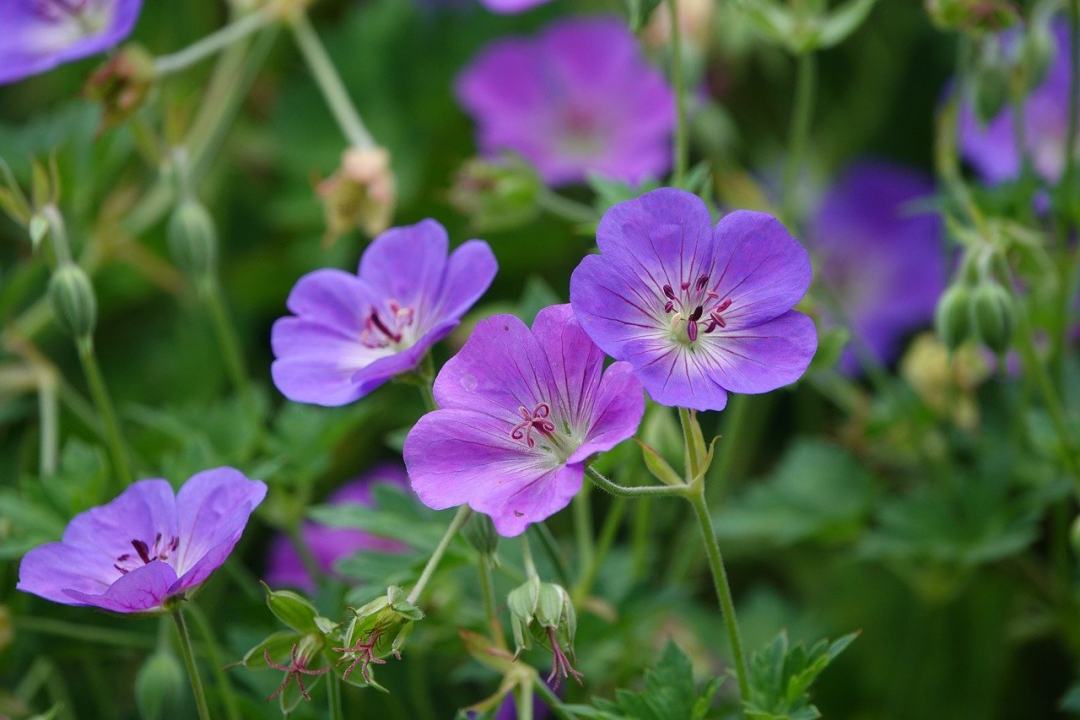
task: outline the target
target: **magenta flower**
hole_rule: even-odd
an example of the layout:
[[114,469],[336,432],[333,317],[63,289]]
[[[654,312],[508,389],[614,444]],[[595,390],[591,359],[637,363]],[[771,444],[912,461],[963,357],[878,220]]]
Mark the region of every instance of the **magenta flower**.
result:
[[[840,306],[852,332],[880,364],[894,360],[906,335],[931,323],[938,298],[945,289],[947,270],[941,224],[935,213],[914,205],[933,196],[935,190],[930,180],[919,173],[885,163],[865,162],[852,166],[828,192],[811,224],[810,234],[820,265],[820,274]],[[855,373],[859,366],[856,354],[848,349],[840,361],[844,372]]]
[[0,7],[0,84],[11,83],[51,69],[61,64],[96,54],[115,46],[131,33],[140,11],[142,0],[2,0]]
[[761,212],[737,211],[727,215],[713,228],[707,207],[695,194],[664,187],[611,208],[601,220],[596,237],[601,254],[586,257],[573,272],[570,285],[571,303],[582,327],[607,354],[630,363],[650,396],[660,404],[703,410],[723,410],[729,393],[763,393],[793,382],[804,373],[817,348],[817,335],[812,319],[791,309],[806,294],[812,275],[808,254],[776,218]]
[[[1068,122],[1069,100],[1069,36],[1066,23],[1059,21],[1052,25],[1057,51],[1044,80],[1024,101],[1025,138],[1036,173],[1049,183],[1057,183],[1063,171]],[[965,105],[961,111],[959,131],[959,147],[962,155],[987,182],[998,183],[1018,178],[1021,170],[1021,158],[1014,130],[1012,108],[1008,105],[994,118],[984,125],[979,121],[970,105]],[[1006,52],[1017,52],[1020,38],[1016,30],[1003,32],[1001,40]]]
[[492,156],[504,151],[516,152],[534,165],[546,182],[555,185],[582,181],[590,171],[633,184],[663,174],[670,166],[670,135],[674,126],[674,98],[662,75],[646,62],[634,37],[618,19],[600,19],[558,21],[535,39],[502,39],[486,49],[459,77],[456,90],[460,103],[477,120],[480,150]]
[[357,276],[337,269],[319,269],[301,278],[291,292],[286,305],[294,315],[276,320],[272,332],[273,361],[272,374],[275,385],[290,400],[327,406],[343,405],[358,400],[396,375],[413,370],[432,346],[450,332],[491,283],[498,266],[488,244],[474,239],[465,243],[448,256],[447,231],[435,220],[425,220],[415,225],[390,229],[375,239],[363,254]]
[[61,541],[42,545],[28,552],[20,564],[18,589],[61,604],[93,606],[121,614],[159,611],[169,598],[182,595],[200,585],[226,560],[243,533],[251,513],[266,495],[265,483],[249,479],[235,469],[224,467],[201,472],[191,477],[176,494],[169,482],[159,479],[137,481],[111,502],[77,515],[67,526]]
[[481,0],[486,7],[495,12],[508,14],[521,12],[546,3],[551,0]]
[[414,492],[430,508],[441,509],[464,504],[491,517],[498,532],[506,537],[521,534],[529,523],[541,521],[566,506],[581,487],[585,463],[591,455],[608,450],[635,433],[645,407],[640,385],[626,363],[616,363],[603,370],[604,355],[579,326],[568,304],[545,308],[537,315],[531,331],[515,316],[498,315],[480,322],[460,352],[443,366],[433,388],[440,409],[423,416],[407,435],[403,454]]
[[[304,540],[323,573],[333,574],[336,561],[360,551],[393,552],[403,550],[401,543],[354,529],[329,527],[313,522],[306,522],[302,532]],[[269,551],[266,574],[266,582],[273,587],[291,586],[310,592],[315,592],[315,583],[308,573],[290,538],[283,534],[273,540]],[[408,482],[403,468],[397,465],[388,464],[373,470],[361,477],[342,486],[326,500],[330,505],[355,504],[369,506],[373,504],[372,489],[374,485],[382,483],[403,486]]]

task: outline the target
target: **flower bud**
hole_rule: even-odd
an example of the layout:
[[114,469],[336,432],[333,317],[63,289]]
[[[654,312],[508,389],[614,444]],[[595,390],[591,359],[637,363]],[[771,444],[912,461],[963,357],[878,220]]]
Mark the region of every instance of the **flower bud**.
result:
[[120,50],[90,76],[84,89],[86,97],[103,105],[102,129],[113,127],[125,121],[139,109],[147,96],[155,77],[153,58],[147,51],[135,45],[129,45]]
[[384,148],[361,148],[351,147],[344,152],[339,168],[334,174],[318,183],[316,192],[323,204],[326,226],[326,241],[330,242],[358,227],[368,234],[374,236],[389,227],[396,203],[396,184],[390,165],[390,156]]
[[97,316],[96,298],[90,281],[83,269],[74,264],[68,263],[59,267],[53,274],[48,287],[48,295],[53,312],[57,320],[66,332],[76,339],[83,339],[91,336],[95,328]]
[[520,226],[534,218],[539,212],[538,198],[542,187],[541,181],[535,170],[519,157],[508,155],[498,160],[472,159],[465,163],[457,174],[450,192],[450,201],[460,212],[469,218],[473,227],[478,231],[503,230]]
[[971,323],[971,307],[970,291],[965,285],[957,284],[947,289],[939,300],[935,314],[935,328],[938,335],[949,350],[954,350],[970,337],[972,332]]
[[462,530],[467,541],[485,558],[494,559],[500,539],[490,518],[482,513],[473,513],[469,521]]
[[217,233],[212,217],[201,203],[193,199],[186,199],[181,201],[173,211],[168,224],[168,245],[174,262],[185,272],[194,278],[204,277],[214,272],[217,255]]
[[307,599],[297,593],[286,590],[273,591],[263,583],[267,594],[266,602],[269,609],[283,624],[300,633],[321,633],[320,628],[316,621],[318,617],[318,611]]
[[371,666],[385,663],[385,658],[390,654],[398,659],[414,623],[424,618],[424,613],[407,599],[405,592],[400,587],[390,586],[385,594],[355,610],[343,636],[344,646],[332,649],[341,655],[340,661],[348,664],[343,673],[343,680],[360,687],[382,687],[374,680]]
[[996,353],[1002,353],[1009,347],[1015,322],[1015,312],[1011,296],[1005,288],[995,282],[984,282],[975,288],[971,296],[972,323],[975,332],[985,345]]
[[178,659],[172,653],[158,651],[147,658],[136,675],[134,693],[139,715],[143,720],[163,720],[171,716],[177,704],[183,696],[186,680],[184,672]]
[[511,616],[511,626],[517,653],[529,648],[534,638],[549,647],[553,655],[553,669],[548,681],[572,676],[580,682],[582,676],[571,664],[576,628],[576,615],[571,598],[561,585],[543,582],[535,575],[509,593],[507,601]]
[[1018,20],[1019,15],[1014,3],[1009,0],[925,0],[926,9],[932,20],[942,30],[960,30],[970,32],[997,32],[1010,26]]

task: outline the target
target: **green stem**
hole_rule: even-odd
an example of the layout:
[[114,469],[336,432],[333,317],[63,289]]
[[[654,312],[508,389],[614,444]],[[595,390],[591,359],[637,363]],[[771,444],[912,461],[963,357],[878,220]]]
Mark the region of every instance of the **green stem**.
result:
[[533,558],[527,533],[523,533],[520,537],[522,546],[523,562],[525,569],[526,577],[531,579],[538,576],[538,572]]
[[133,477],[127,451],[124,444],[115,412],[95,355],[92,337],[87,337],[75,341],[92,398],[102,422],[111,459],[116,473],[124,487],[132,483]]
[[785,221],[792,226],[796,223],[798,186],[805,161],[805,153],[808,142],[813,110],[817,76],[816,57],[813,52],[805,52],[798,57],[795,99],[789,134],[788,154],[783,176],[782,210]]
[[686,113],[686,90],[683,69],[682,35],[678,9],[678,0],[668,0],[667,4],[670,18],[671,68],[672,83],[675,95],[677,121],[675,130],[673,151],[674,163],[673,184],[680,187],[687,173],[688,159],[688,131]]
[[375,143],[356,110],[334,65],[306,15],[301,12],[292,20],[292,28],[295,39],[329,107],[345,137],[351,145],[358,148],[373,147]]
[[530,530],[539,538],[541,545],[555,570],[560,582],[566,587],[570,587],[571,583],[569,568],[557,541],[544,521],[530,525]]
[[506,648],[504,631],[498,616],[494,587],[489,558],[481,552],[478,556],[478,569],[480,581],[480,587],[485,615],[488,627],[498,648]]
[[527,681],[519,685],[516,706],[516,715],[519,720],[533,720],[533,687],[538,681]]
[[471,511],[466,504],[459,508],[422,571],[419,579],[406,598],[409,603],[416,603],[425,588],[454,537],[469,518]]
[[721,608],[734,661],[740,696],[744,701],[749,698],[749,680],[741,637],[736,616],[735,607],[726,571],[707,505],[703,487],[687,497],[693,507],[700,528],[708,559],[715,591]]
[[574,720],[575,716],[566,710],[564,704],[557,694],[541,680],[538,679],[533,685],[537,693],[556,717],[560,720]]
[[700,447],[696,438],[700,433],[700,429],[691,410],[679,407],[678,412],[684,439],[684,451],[685,469],[688,475],[687,481],[691,483],[695,482],[700,478],[702,471],[701,464],[703,460],[702,453],[704,449]]
[[591,467],[586,467],[586,473],[590,480],[602,489],[616,496],[625,497],[633,497],[680,496],[684,497],[688,495],[688,487],[684,485],[639,486],[629,487],[616,484]]
[[591,591],[603,561],[611,547],[627,507],[627,499],[619,497],[614,499],[603,524],[595,546],[595,552],[591,554],[588,564],[584,566],[579,579],[573,590],[572,595],[575,607],[579,605],[585,599]]
[[297,523],[288,528],[287,533],[293,546],[301,560],[302,564],[313,582],[318,582],[323,579],[324,575],[320,566],[311,549],[303,536],[301,525]]
[[36,370],[38,377],[38,392],[40,435],[39,473],[43,478],[55,475],[58,465],[59,426],[58,405],[58,392],[56,376],[51,369],[39,368]]
[[537,196],[537,202],[540,207],[552,214],[574,223],[591,224],[596,223],[598,219],[596,210],[590,206],[559,194],[542,185]]
[[221,649],[215,637],[209,620],[199,607],[192,602],[188,602],[188,607],[199,635],[209,663],[211,667],[225,706],[226,717],[230,720],[242,720],[239,707],[230,681],[226,672]]
[[727,485],[730,481],[731,474],[738,452],[745,444],[744,436],[747,426],[747,421],[749,416],[750,396],[740,394],[729,397],[729,403],[723,418],[722,435],[720,446],[720,453],[715,466],[710,475],[719,479],[720,483]]
[[336,672],[332,671],[328,674],[327,698],[328,702],[329,720],[344,720],[344,716],[342,702],[342,692],[341,681]]
[[154,63],[154,75],[159,78],[181,71],[225,49],[279,19],[279,10],[272,4],[245,15],[177,52],[155,58]]
[[210,714],[201,678],[194,657],[190,635],[181,609],[178,605],[172,612],[172,616],[175,622],[179,638],[179,644],[189,677],[196,705],[197,712],[200,720],[211,720]]
[[223,358],[226,370],[234,387],[254,413],[256,408],[250,380],[244,364],[241,347],[235,327],[226,308],[218,282],[212,277],[207,277],[199,283],[198,292],[207,309]]

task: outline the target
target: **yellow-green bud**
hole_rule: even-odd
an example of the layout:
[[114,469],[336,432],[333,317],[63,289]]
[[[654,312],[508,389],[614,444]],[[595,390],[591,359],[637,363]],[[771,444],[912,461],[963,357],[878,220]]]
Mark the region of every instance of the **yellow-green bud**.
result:
[[268,608],[283,623],[295,631],[303,633],[319,633],[320,629],[316,621],[318,617],[318,611],[307,599],[295,592],[286,590],[272,590],[264,584],[267,595],[266,600]]
[[971,308],[973,328],[984,344],[992,350],[999,353],[1003,352],[1009,347],[1015,322],[1015,313],[1012,299],[1007,290],[997,283],[985,282],[975,288],[971,296]]
[[60,325],[74,338],[83,339],[91,336],[96,325],[97,313],[96,299],[91,282],[85,272],[77,265],[68,263],[59,267],[53,274],[48,287],[48,295],[53,312]]
[[184,199],[175,209],[169,221],[168,230],[168,244],[174,261],[183,271],[196,278],[203,277],[213,272],[216,265],[217,251],[217,234],[213,220],[206,208],[196,200]]
[[136,676],[134,693],[139,715],[143,720],[163,720],[171,715],[181,698],[186,682],[184,672],[178,659],[173,654],[165,652],[154,652],[143,664]]
[[938,335],[949,350],[954,350],[970,337],[972,332],[971,323],[970,297],[971,293],[968,287],[961,285],[953,285],[940,297],[935,314],[935,327]]

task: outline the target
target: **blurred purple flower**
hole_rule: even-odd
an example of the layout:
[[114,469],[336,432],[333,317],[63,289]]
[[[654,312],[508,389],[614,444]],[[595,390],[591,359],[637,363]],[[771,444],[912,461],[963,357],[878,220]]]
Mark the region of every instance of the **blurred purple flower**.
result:
[[549,2],[551,0],[481,0],[482,4],[494,12],[510,14],[514,13],[518,13]]
[[112,502],[77,515],[66,528],[61,542],[48,543],[31,550],[21,561],[17,589],[63,604],[93,606],[121,614],[158,611],[169,598],[185,593],[201,584],[226,560],[243,533],[251,513],[265,497],[266,484],[249,479],[235,469],[224,467],[201,472],[191,477],[176,494],[169,482],[159,479],[136,481]]
[[571,304],[583,328],[607,354],[630,363],[650,396],[658,403],[701,410],[723,410],[729,393],[763,393],[793,382],[803,374],[817,348],[817,335],[812,319],[790,309],[804,296],[813,275],[808,254],[778,220],[763,212],[733,211],[713,227],[708,209],[695,194],[665,187],[610,208],[601,220],[596,237],[601,254],[586,257],[573,272],[570,285]]
[[415,368],[433,344],[445,337],[489,286],[498,267],[490,246],[479,240],[469,240],[448,256],[448,238],[443,226],[430,219],[411,226],[390,229],[375,239],[363,254],[357,276],[338,269],[320,269],[303,276],[292,289],[286,305],[294,315],[276,320],[272,332],[273,362],[272,374],[275,385],[290,400],[327,406],[343,405],[361,398],[395,376]]
[[115,46],[131,33],[140,11],[142,0],[3,0],[0,4],[0,84],[11,83],[51,69],[61,64],[96,54]]
[[[1065,22],[1056,22],[1052,26],[1057,52],[1041,85],[1030,93],[1023,104],[1026,139],[1036,173],[1047,181],[1055,184],[1063,173],[1068,120],[1069,90],[1069,38]],[[988,183],[997,183],[1018,178],[1021,167],[1021,157],[1014,132],[1013,111],[1009,105],[985,125],[981,124],[969,102],[961,110],[959,130],[959,147],[962,155]],[[1002,43],[1007,53],[1018,45],[1019,36],[1016,30],[1003,33]]]
[[[946,286],[947,266],[940,221],[934,212],[910,207],[914,203],[931,197],[935,191],[930,179],[914,171],[882,162],[863,162],[850,167],[829,190],[811,223],[810,234],[821,276],[840,307],[855,337],[881,363],[889,363],[899,354],[901,340],[912,331],[931,323],[938,298]],[[840,368],[849,373],[858,372],[859,365],[856,354],[849,348],[841,359]]]
[[457,80],[458,100],[477,122],[480,149],[490,156],[506,150],[518,153],[535,166],[546,182],[555,185],[582,181],[590,171],[634,184],[661,174],[671,166],[669,137],[674,124],[674,98],[662,74],[646,62],[633,35],[616,19],[598,18],[557,22],[536,38],[513,38],[498,41],[481,53]]
[[[306,522],[302,531],[303,539],[323,573],[332,574],[336,562],[359,551],[394,552],[402,549],[401,543],[354,529],[329,527],[313,522]],[[281,533],[272,541],[269,552],[265,580],[272,587],[295,587],[312,594],[316,588],[290,538]],[[326,499],[329,505],[358,504],[370,507],[373,503],[372,487],[377,484],[406,486],[408,477],[399,465],[388,464],[368,472],[363,476],[344,485]]]
[[586,460],[595,453],[606,451],[635,433],[644,410],[644,397],[629,365],[617,362],[604,370],[604,356],[578,324],[568,304],[542,309],[530,330],[514,315],[498,315],[480,322],[460,352],[443,366],[433,388],[440,409],[423,416],[408,434],[403,451],[412,486],[423,503],[437,510],[463,504],[490,516],[499,534],[514,536],[565,507],[581,487]]

